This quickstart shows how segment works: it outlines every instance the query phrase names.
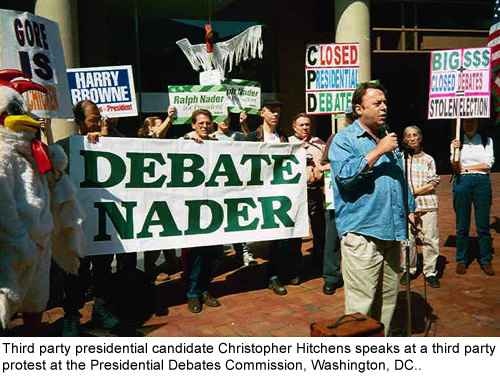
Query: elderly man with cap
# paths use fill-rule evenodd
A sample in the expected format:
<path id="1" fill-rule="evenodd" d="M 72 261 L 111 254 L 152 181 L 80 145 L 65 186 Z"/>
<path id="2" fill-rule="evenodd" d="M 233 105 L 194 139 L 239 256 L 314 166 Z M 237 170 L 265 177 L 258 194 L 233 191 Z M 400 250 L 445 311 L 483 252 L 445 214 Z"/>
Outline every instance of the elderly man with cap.
<path id="1" fill-rule="evenodd" d="M 269 262 L 269 281 L 268 288 L 278 295 L 286 295 L 287 291 L 282 282 L 287 281 L 294 285 L 299 285 L 298 268 L 301 256 L 301 238 L 295 238 L 291 239 L 273 240 L 270 245 Z M 245 140 L 261 142 L 274 143 L 288 142 L 288 138 L 282 133 L 278 127 L 280 116 L 280 111 L 283 104 L 276 99 L 270 98 L 262 102 L 260 113 L 262 120 L 262 124 L 254 131 L 248 134 Z"/>
<path id="2" fill-rule="evenodd" d="M 335 215 L 334 202 L 330 207 L 326 209 L 326 224 L 325 245 L 323 255 L 323 279 L 324 277 L 323 293 L 327 295 L 333 295 L 337 288 L 343 287 L 343 282 L 340 270 L 341 258 L 340 240 L 339 239 L 335 221 Z M 327 141 L 323 153 L 320 164 L 323 172 L 330 171 L 330 161 L 328 155 L 335 134 L 332 134 Z M 345 111 L 344 123 L 344 127 L 351 125 L 355 120 L 354 114 L 352 106 L 348 106 Z M 325 187 L 325 190 L 331 190 L 331 187 Z"/>

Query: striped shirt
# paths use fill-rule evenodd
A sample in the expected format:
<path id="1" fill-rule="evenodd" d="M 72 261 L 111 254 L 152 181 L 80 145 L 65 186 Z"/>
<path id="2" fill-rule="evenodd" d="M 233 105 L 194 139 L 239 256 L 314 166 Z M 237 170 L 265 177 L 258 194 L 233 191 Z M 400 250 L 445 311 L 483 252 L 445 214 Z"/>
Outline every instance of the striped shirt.
<path id="1" fill-rule="evenodd" d="M 411 156 L 408 164 L 410 168 L 410 173 L 408 177 L 408 183 L 412 192 L 412 193 L 419 188 L 429 183 L 433 182 L 437 185 L 440 181 L 440 177 L 436 173 L 436 168 L 434 159 L 429 155 L 423 152 L 422 152 L 417 155 Z M 423 212 L 434 211 L 438 209 L 438 198 L 434 189 L 432 191 L 422 195 L 415 195 L 416 208 L 416 212 Z"/>
<path id="2" fill-rule="evenodd" d="M 308 157 L 307 164 L 307 168 L 308 176 L 314 178 L 314 182 L 309 182 L 307 187 L 322 187 L 324 179 L 323 172 L 320 168 L 322 158 L 325 146 L 325 142 L 321 138 L 312 136 L 308 141 L 304 141 L 297 136 L 294 135 L 289 138 L 289 143 L 296 144 L 301 144 L 306 153 Z"/>

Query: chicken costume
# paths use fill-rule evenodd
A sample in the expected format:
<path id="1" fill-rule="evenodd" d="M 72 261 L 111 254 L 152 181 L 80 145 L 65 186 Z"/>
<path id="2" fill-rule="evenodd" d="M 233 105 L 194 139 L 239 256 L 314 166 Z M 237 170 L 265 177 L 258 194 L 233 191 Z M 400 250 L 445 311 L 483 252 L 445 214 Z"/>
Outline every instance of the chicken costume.
<path id="1" fill-rule="evenodd" d="M 39 324 L 49 298 L 49 274 L 52 255 L 61 267 L 70 272 L 76 273 L 83 248 L 83 237 L 81 225 L 83 218 L 83 213 L 76 199 L 76 188 L 67 175 L 62 173 L 67 165 L 67 158 L 63 150 L 58 145 L 53 145 L 48 148 L 36 139 L 36 133 L 41 126 L 30 114 L 29 106 L 21 94 L 28 90 L 46 91 L 43 87 L 29 80 L 22 71 L 10 70 L 0 70 L 0 331 L 9 327 L 11 317 L 17 312 L 22 312 L 26 328 L 33 321 Z M 54 256 L 51 250 L 54 245 Z"/>

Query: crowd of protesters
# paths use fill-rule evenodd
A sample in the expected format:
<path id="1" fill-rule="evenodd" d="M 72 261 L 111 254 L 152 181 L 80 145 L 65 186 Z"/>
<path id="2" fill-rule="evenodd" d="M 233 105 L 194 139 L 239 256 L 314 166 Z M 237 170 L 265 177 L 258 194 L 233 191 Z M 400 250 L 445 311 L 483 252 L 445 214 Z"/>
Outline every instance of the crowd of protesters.
<path id="1" fill-rule="evenodd" d="M 312 260 L 324 278 L 323 293 L 329 296 L 344 285 L 346 314 L 360 312 L 382 321 L 388 336 L 395 307 L 399 283 L 404 284 L 417 276 L 416 240 L 421 239 L 423 255 L 423 276 L 430 287 L 440 288 L 436 264 L 439 253 L 439 239 L 437 218 L 438 200 L 435 190 L 440 181 L 433 158 L 422 150 L 422 131 L 414 124 L 405 129 L 403 138 L 410 157 L 410 168 L 405 172 L 396 134 L 384 131 L 388 110 L 385 88 L 381 84 L 363 83 L 354 92 L 351 106 L 346 110 L 344 128 L 325 142 L 312 134 L 312 118 L 304 113 L 298 113 L 292 120 L 293 135 L 287 137 L 279 127 L 282 103 L 274 98 L 263 101 L 260 111 L 261 125 L 250 132 L 245 111 L 239 115 L 239 130 L 231 130 L 230 117 L 214 124 L 211 113 L 205 109 L 194 110 L 191 121 L 192 131 L 179 138 L 190 142 L 241 141 L 300 144 L 306 153 L 307 203 L 313 241 Z M 491 238 L 489 228 L 489 219 L 492 196 L 489 172 L 494 162 L 492 140 L 478 133 L 477 120 L 467 120 L 463 122 L 465 135 L 462 141 L 453 140 L 450 146 L 452 166 L 454 170 L 453 201 L 456 217 L 457 232 L 456 273 L 465 274 L 471 261 L 468 245 L 472 205 L 474 208 L 480 249 L 479 262 L 485 274 L 493 275 Z M 118 334 L 122 325 L 108 302 L 113 293 L 108 291 L 114 254 L 83 257 L 77 274 L 66 274 L 64 280 L 64 315 L 62 336 L 77 336 L 81 334 L 80 312 L 90 291 L 93 301 L 92 320 Z M 144 269 L 149 282 L 165 281 L 183 266 L 186 289 L 187 309 L 193 313 L 201 313 L 203 306 L 218 307 L 222 303 L 210 293 L 210 286 L 223 252 L 223 244 L 182 249 L 182 264 L 175 250 L 159 250 L 144 252 Z M 273 240 L 269 245 L 268 288 L 274 294 L 287 295 L 287 284 L 297 285 L 301 282 L 300 271 L 302 238 Z M 122 137 L 117 127 L 118 119 L 102 118 L 97 106 L 90 101 L 81 101 L 74 106 L 74 117 L 80 135 L 85 135 L 94 144 L 102 137 Z M 166 138 L 177 109 L 169 105 L 165 121 L 158 117 L 147 117 L 136 135 L 143 138 Z M 259 265 L 245 242 L 232 245 L 238 265 L 249 267 Z M 137 269 L 136 253 L 116 254 L 118 270 L 127 271 Z M 410 270 L 406 271 L 402 242 L 409 239 Z M 325 205 L 325 190 L 333 190 L 333 202 L 327 209 Z M 330 172 L 332 187 L 325 187 L 325 175 Z M 58 142 L 68 154 L 68 138 Z M 165 262 L 162 266 L 156 264 L 162 252 Z M 408 197 L 408 213 L 404 200 Z"/>

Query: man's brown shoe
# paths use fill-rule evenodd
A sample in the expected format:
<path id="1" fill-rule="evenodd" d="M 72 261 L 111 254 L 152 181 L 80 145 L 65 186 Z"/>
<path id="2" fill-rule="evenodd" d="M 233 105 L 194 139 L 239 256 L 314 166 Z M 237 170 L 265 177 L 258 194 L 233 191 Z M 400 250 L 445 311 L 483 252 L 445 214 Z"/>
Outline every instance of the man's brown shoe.
<path id="1" fill-rule="evenodd" d="M 218 307 L 221 305 L 219 301 L 209 293 L 207 292 L 206 292 L 202 294 L 202 300 L 204 304 L 210 307 Z"/>
<path id="2" fill-rule="evenodd" d="M 495 273 L 492 267 L 492 265 L 491 263 L 487 263 L 482 265 L 481 264 L 481 269 L 483 270 L 486 275 L 491 276 L 495 275 Z"/>
<path id="3" fill-rule="evenodd" d="M 188 310 L 193 313 L 197 313 L 201 312 L 202 308 L 200 300 L 198 297 L 191 297 L 193 298 L 188 298 Z"/>
<path id="4" fill-rule="evenodd" d="M 466 263 L 462 263 L 458 262 L 456 268 L 456 273 L 462 275 L 466 274 L 467 268 L 467 267 Z"/>

